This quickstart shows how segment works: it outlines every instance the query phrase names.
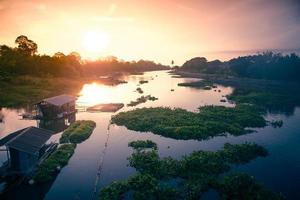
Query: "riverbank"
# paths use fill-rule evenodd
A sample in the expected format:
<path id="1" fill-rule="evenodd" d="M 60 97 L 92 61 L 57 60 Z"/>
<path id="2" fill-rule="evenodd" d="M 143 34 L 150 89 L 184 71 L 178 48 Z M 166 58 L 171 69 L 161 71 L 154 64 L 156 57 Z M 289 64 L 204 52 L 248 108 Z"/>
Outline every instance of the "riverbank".
<path id="1" fill-rule="evenodd" d="M 44 77 L 22 76 L 17 76 L 15 77 L 11 77 L 0 81 L 0 89 L 1 87 L 0 94 L 1 98 L 0 99 L 0 107 L 14 107 L 16 108 L 24 106 L 33 104 L 42 99 L 58 95 L 65 93 L 75 95 L 79 92 L 83 84 L 89 81 L 89 80 L 81 78 L 58 78 Z"/>
<path id="2" fill-rule="evenodd" d="M 100 77 L 95 76 L 85 77 L 50 77 L 46 76 L 42 77 L 32 76 L 16 76 L 14 77 L 7 77 L 3 79 L 0 79 L 0 97 L 0 107 L 15 108 L 19 108 L 28 106 L 33 104 L 43 99 L 63 94 L 67 94 L 77 96 L 81 89 L 84 84 L 93 82 L 102 84 L 107 85 L 115 85 L 127 83 L 122 79 L 112 79 L 108 82 L 104 79 Z M 112 74 L 111 77 L 115 77 Z M 115 76 L 119 78 L 119 75 Z"/>
<path id="3" fill-rule="evenodd" d="M 193 87 L 194 88 L 205 89 L 206 86 L 212 86 L 216 84 L 235 88 L 232 94 L 228 95 L 227 98 L 232 101 L 238 104 L 245 103 L 249 104 L 253 104 L 269 112 L 274 113 L 282 113 L 290 115 L 294 112 L 296 106 L 300 106 L 300 84 L 296 82 L 269 80 L 242 78 L 230 76 L 205 74 L 198 73 L 182 72 L 171 72 L 176 74 L 175 78 L 176 77 L 193 78 L 197 78 L 202 79 L 198 81 L 179 83 L 179 86 Z"/>

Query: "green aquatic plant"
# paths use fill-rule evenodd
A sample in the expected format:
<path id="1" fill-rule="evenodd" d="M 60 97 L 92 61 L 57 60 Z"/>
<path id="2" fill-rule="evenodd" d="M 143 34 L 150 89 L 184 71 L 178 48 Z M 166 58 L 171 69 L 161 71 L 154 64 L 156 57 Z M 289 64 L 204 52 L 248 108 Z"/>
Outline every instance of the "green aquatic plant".
<path id="1" fill-rule="evenodd" d="M 128 104 L 126 105 L 130 107 L 136 106 L 140 104 L 144 103 L 150 100 L 151 101 L 155 101 L 159 99 L 155 97 L 150 95 L 145 95 L 147 96 L 142 96 L 138 98 L 134 101 L 132 101 Z"/>
<path id="2" fill-rule="evenodd" d="M 128 181 L 113 181 L 109 186 L 102 189 L 100 195 L 102 200 L 116 200 L 123 199 L 125 195 L 125 193 L 129 190 L 129 186 Z"/>
<path id="3" fill-rule="evenodd" d="M 257 156 L 266 157 L 268 154 L 267 150 L 265 148 L 254 143 L 245 143 L 242 145 L 234 145 L 227 143 L 225 143 L 222 151 L 219 151 L 219 154 L 227 160 L 227 162 L 231 163 L 240 164 L 246 163 L 256 158 Z"/>
<path id="4" fill-rule="evenodd" d="M 135 110 L 119 113 L 112 117 L 111 121 L 116 124 L 125 126 L 131 130 L 146 132 L 149 131 L 167 137 L 178 139 L 194 139 L 201 140 L 216 136 L 223 135 L 228 133 L 234 135 L 241 135 L 249 132 L 248 127 L 262 127 L 266 126 L 266 121 L 262 116 L 260 110 L 253 106 L 249 105 L 238 105 L 234 108 L 230 108 L 221 106 L 208 106 L 200 107 L 198 112 L 192 112 L 178 108 L 173 109 L 164 107 L 148 108 L 135 109 Z"/>
<path id="5" fill-rule="evenodd" d="M 128 146 L 133 148 L 134 149 L 138 150 L 139 149 L 143 149 L 148 148 L 157 149 L 157 144 L 150 140 L 136 140 L 138 141 L 133 141 L 128 143 Z"/>
<path id="6" fill-rule="evenodd" d="M 100 199 L 109 199 L 110 195 L 114 199 L 121 199 L 125 198 L 132 199 L 200 199 L 203 193 L 211 189 L 217 190 L 221 197 L 226 198 L 233 192 L 232 188 L 243 189 L 240 191 L 253 191 L 253 186 L 259 189 L 259 195 L 265 192 L 262 186 L 257 187 L 257 183 L 253 181 L 248 185 L 243 183 L 244 180 L 246 184 L 248 180 L 242 177 L 238 177 L 236 181 L 230 176 L 221 179 L 220 175 L 230 170 L 232 166 L 243 163 L 246 163 L 258 157 L 267 155 L 267 150 L 257 144 L 251 143 L 238 144 L 240 145 L 225 144 L 223 148 L 215 152 L 209 151 L 196 151 L 188 155 L 184 156 L 179 160 L 170 157 L 160 158 L 157 150 L 141 149 L 135 150 L 129 158 L 129 165 L 137 170 L 138 174 L 131 177 L 125 181 L 114 182 L 102 189 L 100 193 Z M 268 191 L 271 197 L 277 197 L 277 195 Z M 237 190 L 236 194 L 241 193 Z"/>
<path id="7" fill-rule="evenodd" d="M 52 154 L 45 160 L 42 163 L 38 168 L 33 180 L 38 183 L 47 182 L 55 179 L 56 174 L 60 171 L 59 170 L 67 164 L 70 158 L 73 154 L 75 150 L 76 146 L 76 144 L 64 144 L 59 147 L 59 148 L 55 150 L 53 154 Z"/>
<path id="8" fill-rule="evenodd" d="M 283 121 L 281 120 L 274 120 L 270 122 L 271 126 L 275 128 L 281 128 L 283 125 Z"/>
<path id="9" fill-rule="evenodd" d="M 232 173 L 232 174 L 225 176 L 222 181 L 220 181 L 218 187 L 217 185 L 217 190 L 222 198 L 222 199 L 229 200 L 251 199 L 264 200 L 268 199 L 271 200 L 278 200 L 285 199 L 281 194 L 277 194 L 270 191 L 266 189 L 260 184 L 255 181 L 254 177 L 252 177 L 247 174 L 243 173 Z"/>
<path id="10" fill-rule="evenodd" d="M 80 143 L 84 141 L 88 138 L 89 138 L 93 131 L 96 125 L 97 124 L 93 121 L 89 120 L 80 120 L 75 122 L 64 131 L 60 139 L 60 143 L 69 143 L 67 142 L 78 144 L 76 143 Z"/>

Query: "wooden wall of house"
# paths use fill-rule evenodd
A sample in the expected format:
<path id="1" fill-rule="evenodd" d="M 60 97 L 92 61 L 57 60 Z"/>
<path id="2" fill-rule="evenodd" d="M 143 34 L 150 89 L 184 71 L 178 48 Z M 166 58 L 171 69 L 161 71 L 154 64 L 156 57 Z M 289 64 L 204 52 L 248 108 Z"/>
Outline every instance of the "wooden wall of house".
<path id="1" fill-rule="evenodd" d="M 33 155 L 28 153 L 17 150 L 13 148 L 9 148 L 10 154 L 10 159 L 11 159 L 10 163 L 10 167 L 15 170 L 24 172 L 30 170 L 36 164 L 38 160 L 38 156 L 37 155 Z"/>
<path id="2" fill-rule="evenodd" d="M 75 102 L 73 102 L 67 103 L 61 106 L 57 106 L 50 104 L 48 104 L 44 102 L 43 102 L 38 105 L 39 113 L 40 111 L 42 113 L 42 117 L 50 119 L 53 119 L 58 117 L 58 115 L 64 112 L 71 112 L 75 111 Z"/>

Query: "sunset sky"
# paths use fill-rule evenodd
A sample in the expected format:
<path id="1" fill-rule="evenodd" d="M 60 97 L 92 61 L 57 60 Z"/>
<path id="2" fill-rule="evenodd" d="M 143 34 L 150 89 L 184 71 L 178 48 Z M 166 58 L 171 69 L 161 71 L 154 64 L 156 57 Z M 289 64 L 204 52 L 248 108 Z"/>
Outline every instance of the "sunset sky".
<path id="1" fill-rule="evenodd" d="M 85 58 L 94 58 L 113 55 L 126 60 L 148 59 L 168 65 L 172 59 L 177 64 L 182 64 L 185 60 L 197 56 L 209 56 L 213 52 L 261 49 L 295 49 L 300 47 L 300 0 L 294 0 L 174 0 L 121 0 L 117 1 L 107 0 L 78 0 L 74 1 L 60 0 L 0 0 L 0 16 L 1 20 L 0 39 L 0 44 L 15 46 L 14 41 L 17 36 L 22 34 L 26 35 L 38 44 L 38 50 L 40 54 L 53 54 L 58 51 L 68 54 L 72 51 L 77 51 Z"/>

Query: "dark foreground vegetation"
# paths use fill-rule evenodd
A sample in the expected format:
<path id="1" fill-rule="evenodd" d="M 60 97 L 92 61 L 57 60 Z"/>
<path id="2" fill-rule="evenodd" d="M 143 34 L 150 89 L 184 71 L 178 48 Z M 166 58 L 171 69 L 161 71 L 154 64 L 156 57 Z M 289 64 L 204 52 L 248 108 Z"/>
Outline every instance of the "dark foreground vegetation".
<path id="1" fill-rule="evenodd" d="M 38 183 L 42 183 L 54 180 L 57 174 L 61 169 L 63 167 L 67 164 L 70 158 L 73 154 L 75 150 L 76 146 L 76 144 L 63 144 L 51 155 L 40 165 L 36 174 L 33 178 L 34 181 Z"/>
<path id="2" fill-rule="evenodd" d="M 89 120 L 79 120 L 75 122 L 64 131 L 60 139 L 60 143 L 72 143 L 77 144 L 82 142 L 89 138 L 93 131 L 96 125 L 97 124 L 93 121 Z"/>
<path id="3" fill-rule="evenodd" d="M 136 109 L 131 111 L 118 113 L 118 114 L 112 117 L 111 122 L 119 125 L 126 126 L 128 129 L 145 132 L 149 131 L 167 137 L 178 139 L 196 139 L 200 140 L 207 139 L 214 136 L 223 135 L 227 133 L 234 135 L 239 135 L 248 133 L 251 130 L 245 129 L 248 127 L 262 127 L 266 126 L 266 120 L 261 116 L 261 112 L 256 107 L 248 105 L 238 105 L 233 108 L 228 108 L 221 106 L 210 106 L 200 107 L 198 112 L 190 112 L 186 110 L 178 108 L 174 109 L 161 107 L 155 108 L 146 108 Z"/>
<path id="4" fill-rule="evenodd" d="M 265 52 L 254 55 L 244 56 L 232 59 L 228 61 L 222 62 L 218 60 L 211 61 L 207 61 L 205 57 L 197 57 L 190 60 L 186 62 L 180 67 L 175 70 L 182 71 L 198 73 L 213 74 L 231 75 L 239 77 L 243 77 L 259 79 L 276 80 L 290 81 L 294 81 L 299 82 L 300 80 L 299 76 L 300 72 L 300 59 L 297 55 L 293 53 L 289 55 L 283 55 L 279 53 Z"/>
<path id="5" fill-rule="evenodd" d="M 254 159 L 261 156 L 267 156 L 267 150 L 258 145 L 249 143 L 238 145 L 225 144 L 223 149 L 215 152 L 203 151 L 196 151 L 177 160 L 170 157 L 160 158 L 157 150 L 153 149 L 152 150 L 139 148 L 128 158 L 130 166 L 135 168 L 139 173 L 131 177 L 127 180 L 123 181 L 116 181 L 101 190 L 100 195 L 100 199 L 157 199 L 200 199 L 202 195 L 210 189 L 217 191 L 223 199 L 282 199 L 282 197 L 265 189 L 252 178 L 244 174 L 236 174 L 228 175 L 222 178 L 219 175 L 229 171 L 232 166 L 249 162 Z M 142 141 L 135 141 L 138 143 L 142 143 Z"/>

